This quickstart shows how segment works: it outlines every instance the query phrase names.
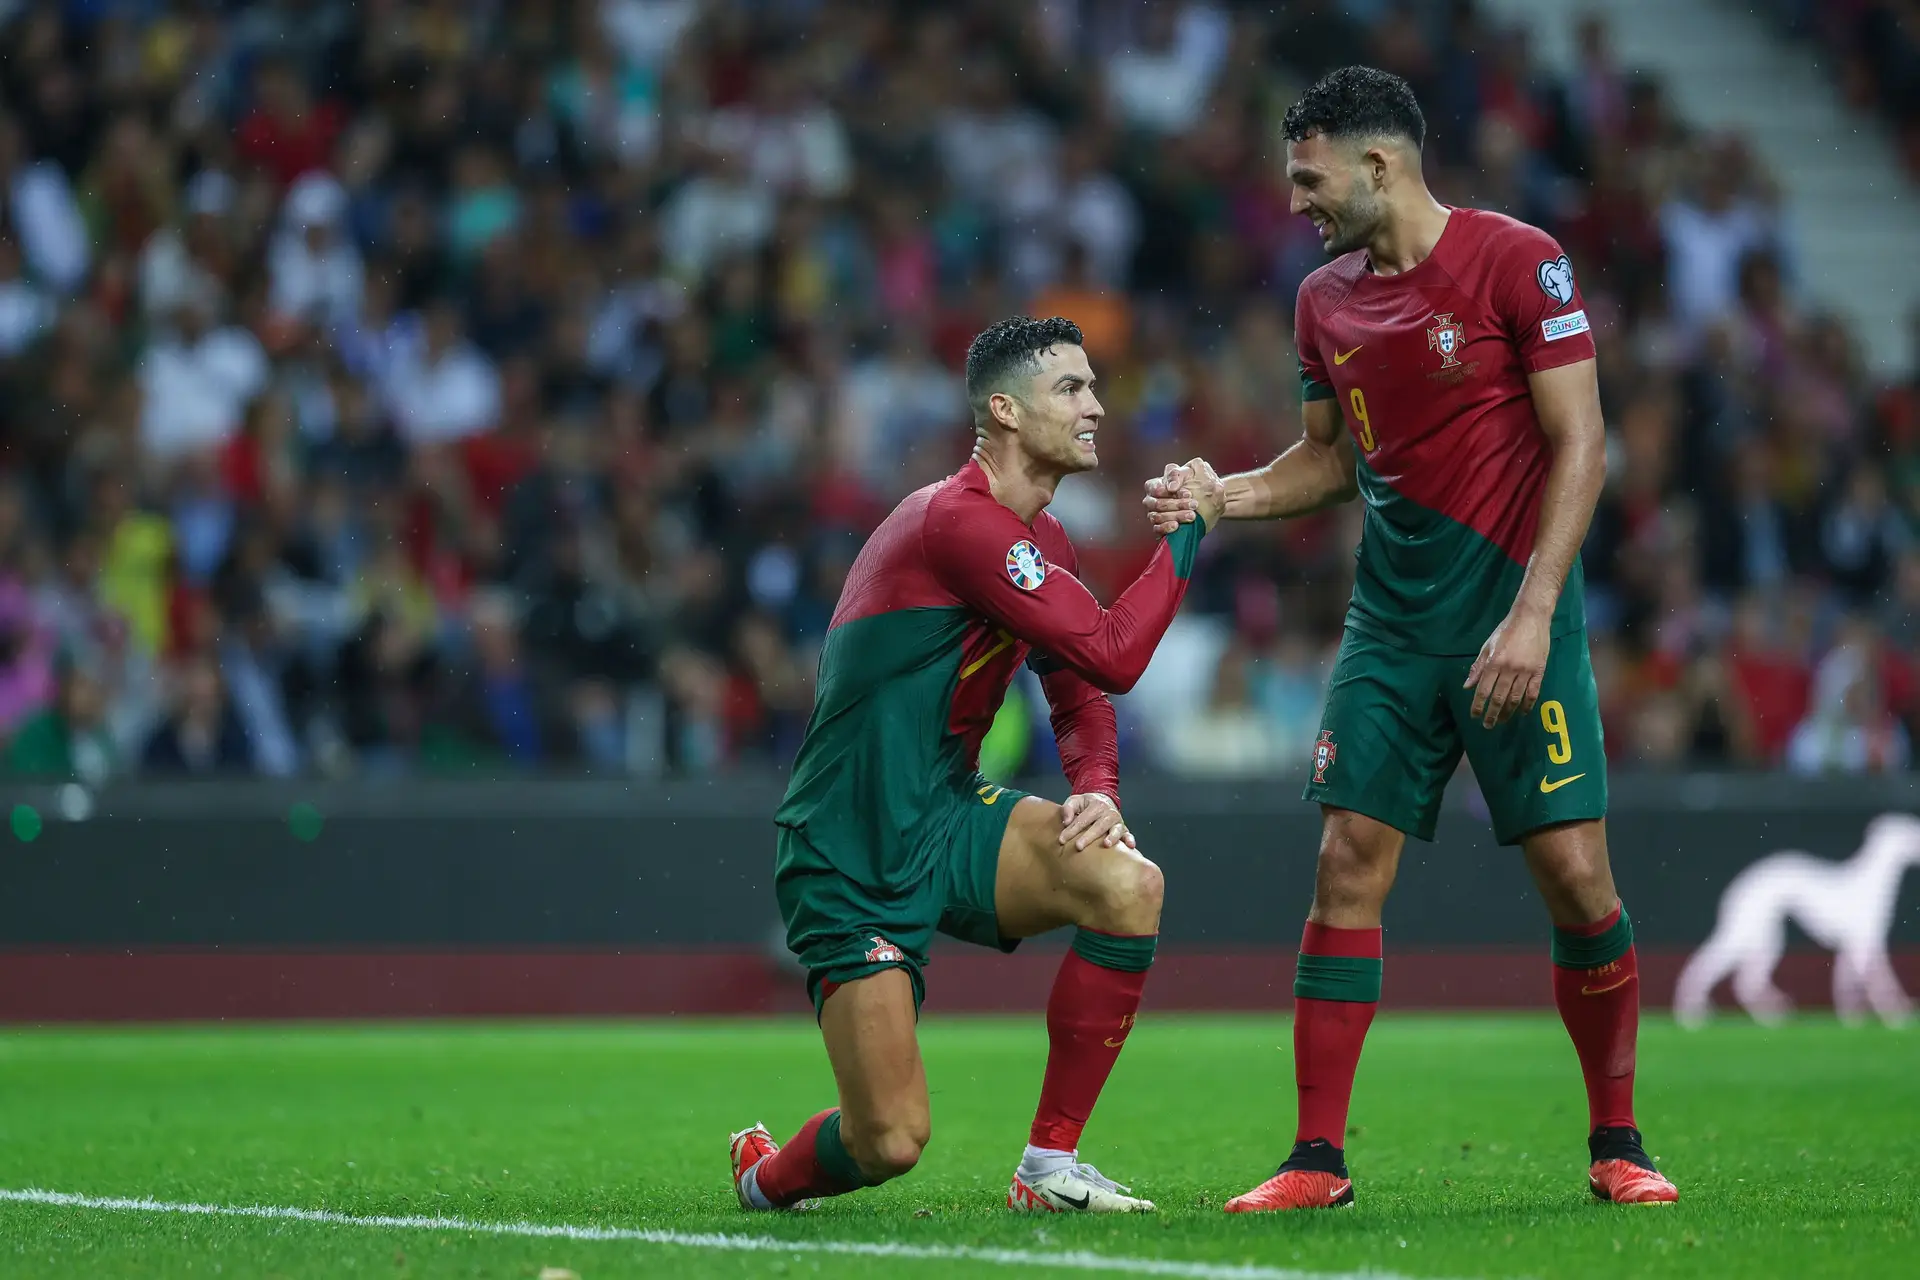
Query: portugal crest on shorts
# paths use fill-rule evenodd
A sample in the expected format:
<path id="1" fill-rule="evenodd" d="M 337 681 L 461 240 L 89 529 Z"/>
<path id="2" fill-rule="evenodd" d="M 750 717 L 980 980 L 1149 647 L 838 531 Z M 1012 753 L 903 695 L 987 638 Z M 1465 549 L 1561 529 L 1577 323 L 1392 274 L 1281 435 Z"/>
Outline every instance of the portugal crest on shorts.
<path id="1" fill-rule="evenodd" d="M 875 946 L 865 953 L 865 962 L 870 964 L 899 963 L 905 959 L 900 949 L 880 936 L 872 936 L 870 939 Z"/>
<path id="2" fill-rule="evenodd" d="M 1044 581 L 1046 570 L 1044 558 L 1032 542 L 1022 539 L 1010 548 L 1006 557 L 1006 570 L 1011 581 L 1019 588 L 1029 591 L 1037 590 Z"/>
<path id="3" fill-rule="evenodd" d="M 1337 747 L 1332 738 L 1332 731 L 1323 729 L 1314 747 L 1313 762 L 1313 783 L 1326 783 L 1325 773 L 1335 762 L 1337 755 Z"/>
<path id="4" fill-rule="evenodd" d="M 1459 367 L 1458 351 L 1465 345 L 1464 325 L 1454 320 L 1452 313 L 1435 314 L 1436 324 L 1427 329 L 1430 349 L 1439 352 L 1443 358 L 1442 369 Z"/>

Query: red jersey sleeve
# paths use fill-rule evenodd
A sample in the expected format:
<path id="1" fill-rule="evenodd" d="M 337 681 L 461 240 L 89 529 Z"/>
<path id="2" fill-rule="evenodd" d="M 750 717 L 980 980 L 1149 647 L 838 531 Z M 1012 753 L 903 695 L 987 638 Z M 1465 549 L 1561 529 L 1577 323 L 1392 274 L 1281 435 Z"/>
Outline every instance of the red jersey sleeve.
<path id="1" fill-rule="evenodd" d="M 1294 323 L 1294 336 L 1302 389 L 1303 401 L 1334 398 L 1335 394 L 1331 376 L 1320 353 L 1314 295 L 1311 291 L 1312 278 L 1303 281 L 1297 293 Z"/>
<path id="2" fill-rule="evenodd" d="M 1570 260 L 1559 244 L 1545 232 L 1522 223 L 1502 229 L 1491 249 L 1489 266 L 1492 299 L 1525 368 L 1530 374 L 1596 357 L 1590 324 Z"/>
<path id="3" fill-rule="evenodd" d="M 1120 803 L 1117 721 L 1109 698 L 1078 673 L 1059 664 L 1047 654 L 1035 650 L 1027 665 L 1039 675 L 1051 712 L 1051 722 L 1063 772 L 1074 794 L 1097 792 L 1107 795 L 1117 807 Z M 1040 545 L 1051 560 L 1064 566 L 1068 572 L 1077 574 L 1077 555 L 1059 523 L 1044 515 L 1036 524 Z"/>
<path id="4" fill-rule="evenodd" d="M 1181 605 L 1202 532 L 1200 521 L 1184 525 L 1160 543 L 1146 568 L 1109 609 L 1103 609 L 1084 585 L 1061 564 L 1048 564 L 1036 541 L 1036 533 L 990 494 L 956 486 L 934 497 L 923 530 L 926 562 L 943 587 L 966 605 L 1105 692 L 1127 692 L 1137 680 Z"/>

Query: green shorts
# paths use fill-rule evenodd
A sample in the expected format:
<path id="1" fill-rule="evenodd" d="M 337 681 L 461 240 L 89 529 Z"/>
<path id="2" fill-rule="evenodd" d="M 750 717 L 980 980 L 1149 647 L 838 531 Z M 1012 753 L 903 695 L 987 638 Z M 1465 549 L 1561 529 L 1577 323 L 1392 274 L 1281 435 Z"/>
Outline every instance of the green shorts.
<path id="1" fill-rule="evenodd" d="M 1470 716 L 1474 690 L 1462 687 L 1473 657 L 1414 654 L 1348 627 L 1337 656 L 1304 799 L 1357 812 L 1423 840 L 1432 840 L 1444 790 L 1464 751 L 1490 811 L 1496 839 L 1503 845 L 1517 844 L 1527 833 L 1554 824 L 1605 817 L 1607 802 L 1607 771 L 1596 687 L 1584 629 L 1553 639 L 1537 706 L 1489 730 Z"/>
<path id="2" fill-rule="evenodd" d="M 815 846 L 803 830 L 779 826 L 775 894 L 788 932 L 788 946 L 806 968 L 816 1017 L 832 987 L 893 967 L 905 969 L 912 980 L 916 1009 L 924 999 L 923 967 L 935 932 L 1011 953 L 1019 942 L 1001 937 L 995 911 L 995 893 L 1000 847 L 1012 809 L 1027 793 L 998 786 L 977 775 L 966 788 L 953 790 L 945 800 L 946 819 L 932 823 L 931 850 L 899 849 L 898 863 L 931 865 L 932 875 L 895 895 L 874 891 L 838 870 L 830 853 Z M 845 860 L 856 865 L 872 865 L 864 856 Z"/>

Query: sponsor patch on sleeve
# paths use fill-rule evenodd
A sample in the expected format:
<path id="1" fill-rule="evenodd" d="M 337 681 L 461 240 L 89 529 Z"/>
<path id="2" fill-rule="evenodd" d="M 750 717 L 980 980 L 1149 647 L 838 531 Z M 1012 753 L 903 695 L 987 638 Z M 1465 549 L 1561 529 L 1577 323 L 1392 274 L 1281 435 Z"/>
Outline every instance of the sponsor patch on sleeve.
<path id="1" fill-rule="evenodd" d="M 1542 321 L 1541 327 L 1544 340 L 1549 342 L 1576 335 L 1590 332 L 1591 326 L 1586 313 L 1583 309 L 1564 316 L 1550 317 Z"/>

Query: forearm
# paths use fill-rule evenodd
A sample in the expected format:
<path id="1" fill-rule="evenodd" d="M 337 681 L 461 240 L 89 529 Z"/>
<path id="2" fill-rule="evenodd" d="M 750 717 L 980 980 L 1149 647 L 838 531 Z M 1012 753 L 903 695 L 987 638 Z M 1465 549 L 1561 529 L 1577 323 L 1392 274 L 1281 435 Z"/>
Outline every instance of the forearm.
<path id="1" fill-rule="evenodd" d="M 1552 615 L 1572 565 L 1584 540 L 1605 481 L 1605 440 L 1603 430 L 1575 434 L 1556 445 L 1546 484 L 1534 545 L 1514 607 L 1515 611 L 1544 617 Z"/>
<path id="2" fill-rule="evenodd" d="M 1109 700 L 1080 676 L 1070 671 L 1053 671 L 1042 678 L 1051 711 L 1051 720 L 1062 768 L 1073 794 L 1102 793 L 1119 806 L 1119 770 L 1116 716 Z"/>
<path id="3" fill-rule="evenodd" d="M 1304 515 L 1350 500 L 1358 491 L 1353 469 L 1337 445 L 1325 445 L 1304 437 L 1264 468 L 1227 477 L 1224 482 L 1226 495 L 1225 519 L 1278 519 Z"/>
<path id="4" fill-rule="evenodd" d="M 1204 528 L 1197 522 L 1184 526 L 1164 540 L 1141 575 L 1121 593 L 1111 609 L 1100 611 L 1088 630 L 1065 638 L 1065 643 L 1048 646 L 1047 651 L 1084 677 L 1097 691 L 1124 694 L 1138 681 L 1184 600 L 1194 555 Z"/>

